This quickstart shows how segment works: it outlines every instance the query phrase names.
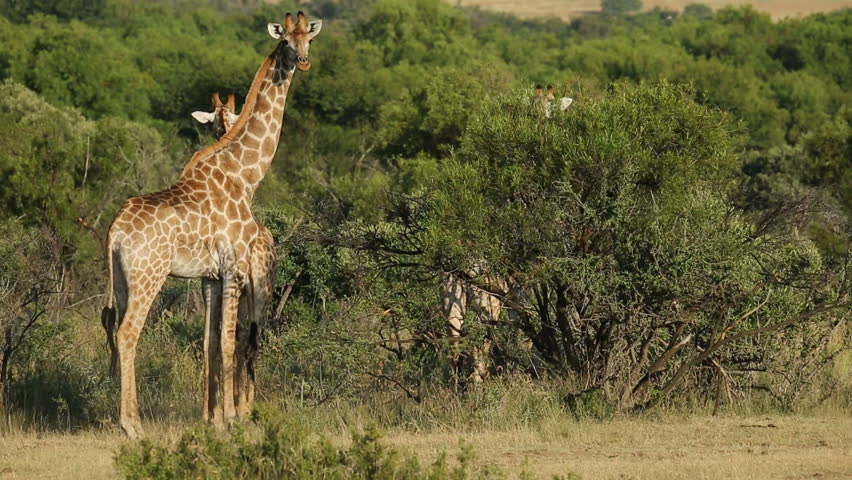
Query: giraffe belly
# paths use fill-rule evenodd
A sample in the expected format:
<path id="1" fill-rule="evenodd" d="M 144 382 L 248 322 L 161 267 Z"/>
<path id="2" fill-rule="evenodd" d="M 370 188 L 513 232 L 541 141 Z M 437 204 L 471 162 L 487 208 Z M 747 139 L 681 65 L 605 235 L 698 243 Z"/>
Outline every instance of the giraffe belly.
<path id="1" fill-rule="evenodd" d="M 176 277 L 187 278 L 219 278 L 219 260 L 218 255 L 214 249 L 210 248 L 203 244 L 199 244 L 197 247 L 183 246 L 178 248 L 171 268 L 171 275 Z"/>

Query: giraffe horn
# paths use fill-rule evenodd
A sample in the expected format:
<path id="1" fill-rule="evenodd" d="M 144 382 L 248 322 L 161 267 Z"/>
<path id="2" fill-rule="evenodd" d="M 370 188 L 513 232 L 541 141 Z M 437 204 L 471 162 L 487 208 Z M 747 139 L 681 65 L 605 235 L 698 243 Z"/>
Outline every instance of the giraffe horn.
<path id="1" fill-rule="evenodd" d="M 213 92 L 211 96 L 213 102 L 214 108 L 218 108 L 222 106 L 222 103 L 220 99 L 219 94 L 218 92 Z"/>
<path id="2" fill-rule="evenodd" d="M 235 112 L 235 95 L 232 93 L 228 95 L 227 106 L 230 112 Z"/>
<path id="3" fill-rule="evenodd" d="M 307 32 L 309 28 L 306 15 L 301 11 L 300 10 L 297 14 L 298 25 L 305 31 Z"/>
<path id="4" fill-rule="evenodd" d="M 285 27 L 285 31 L 289 33 L 292 32 L 295 26 L 293 22 L 292 15 L 288 12 L 285 16 L 284 23 Z"/>

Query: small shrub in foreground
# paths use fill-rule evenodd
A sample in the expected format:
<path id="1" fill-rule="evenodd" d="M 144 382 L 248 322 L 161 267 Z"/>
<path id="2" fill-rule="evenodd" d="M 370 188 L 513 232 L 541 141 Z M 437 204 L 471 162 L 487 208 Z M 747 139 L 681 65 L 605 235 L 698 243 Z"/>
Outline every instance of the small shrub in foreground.
<path id="1" fill-rule="evenodd" d="M 284 418 L 267 408 L 254 411 L 252 421 L 254 428 L 237 427 L 230 433 L 220 433 L 206 425 L 188 430 L 174 445 L 147 439 L 121 448 L 115 459 L 119 471 L 128 479 L 245 478 L 260 479 L 414 479 L 484 479 L 507 478 L 497 467 L 480 464 L 471 447 L 463 446 L 455 464 L 449 466 L 444 453 L 430 466 L 424 469 L 416 457 L 384 443 L 376 427 L 366 427 L 362 433 L 354 433 L 351 445 L 347 448 L 334 447 L 327 438 L 309 431 L 294 420 Z M 531 478 L 527 473 L 522 478 Z"/>

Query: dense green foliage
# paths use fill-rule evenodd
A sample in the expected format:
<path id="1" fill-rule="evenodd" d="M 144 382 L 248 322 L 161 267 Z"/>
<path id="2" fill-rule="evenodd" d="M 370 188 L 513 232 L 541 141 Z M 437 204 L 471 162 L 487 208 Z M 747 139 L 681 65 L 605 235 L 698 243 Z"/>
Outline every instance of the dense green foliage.
<path id="1" fill-rule="evenodd" d="M 276 235 L 279 270 L 261 353 L 259 392 L 284 405 L 395 403 L 396 407 L 369 409 L 384 425 L 429 426 L 427 405 L 491 406 L 517 377 L 551 388 L 546 407 L 598 418 L 663 402 L 721 407 L 728 400 L 790 410 L 852 400 L 849 345 L 849 218 L 852 208 L 852 10 L 778 21 L 749 7 L 713 10 L 696 4 L 681 12 L 654 10 L 643 13 L 525 21 L 435 0 L 322 1 L 306 6 L 309 16 L 325 16 L 323 32 L 311 48 L 313 69 L 295 76 L 277 157 L 256 198 L 256 216 Z M 291 2 L 174 2 L 5 0 L 0 21 L 0 252 L 27 252 L 0 256 L 0 326 L 4 334 L 1 386 L 6 414 L 56 425 L 112 424 L 117 386 L 107 376 L 102 333 L 96 319 L 106 278 L 100 257 L 102 236 L 123 199 L 171 185 L 193 152 L 213 139 L 188 114 L 208 109 L 211 91 L 246 93 L 255 70 L 272 46 L 265 25 L 300 7 Z M 197 283 L 173 281 L 161 292 L 140 344 L 140 403 L 149 418 L 195 418 L 200 388 L 201 306 Z M 450 335 L 442 299 L 451 281 L 462 283 L 470 299 L 487 292 L 501 304 L 499 315 L 468 307 L 459 336 Z M 573 97 L 574 105 L 547 118 L 531 90 L 536 83 L 556 85 L 556 94 Z M 491 384 L 477 385 L 470 379 L 480 362 Z"/>

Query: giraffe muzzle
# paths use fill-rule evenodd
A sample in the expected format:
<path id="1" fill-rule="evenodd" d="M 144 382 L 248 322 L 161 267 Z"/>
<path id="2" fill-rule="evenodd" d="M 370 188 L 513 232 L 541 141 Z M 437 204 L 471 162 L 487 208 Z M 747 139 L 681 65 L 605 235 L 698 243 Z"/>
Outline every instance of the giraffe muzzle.
<path id="1" fill-rule="evenodd" d="M 297 61 L 297 67 L 302 71 L 307 71 L 310 69 L 311 65 L 307 57 L 298 56 Z"/>

